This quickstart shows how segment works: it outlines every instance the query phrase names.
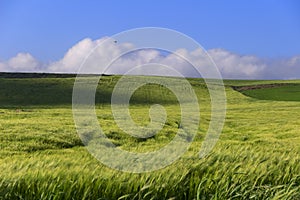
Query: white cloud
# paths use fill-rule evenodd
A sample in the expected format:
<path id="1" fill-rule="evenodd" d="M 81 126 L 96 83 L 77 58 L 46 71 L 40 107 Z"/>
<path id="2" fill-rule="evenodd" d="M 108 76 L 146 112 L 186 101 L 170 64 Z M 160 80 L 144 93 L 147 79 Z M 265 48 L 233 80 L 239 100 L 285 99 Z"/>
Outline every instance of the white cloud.
<path id="1" fill-rule="evenodd" d="M 270 77 L 274 79 L 300 79 L 300 55 L 289 58 L 288 58 L 277 60 L 270 60 L 266 61 L 268 66 L 265 70 L 264 73 L 264 78 L 266 78 Z"/>
<path id="2" fill-rule="evenodd" d="M 26 72 L 39 71 L 39 66 L 41 66 L 41 65 L 31 54 L 27 53 L 19 53 L 14 57 L 13 57 L 7 61 L 3 62 L 0 63 L 0 70 L 6 72 Z"/>
<path id="3" fill-rule="evenodd" d="M 105 72 L 109 74 L 113 74 L 115 73 L 119 74 L 123 74 L 130 70 L 131 69 L 140 65 L 150 63 L 159 63 L 161 56 L 159 51 L 151 49 L 150 49 L 145 50 L 133 51 L 122 56 L 114 62 L 112 64 Z M 131 46 L 130 48 L 125 50 L 129 50 L 135 46 Z M 152 74 L 150 73 L 144 72 L 143 74 Z"/>
<path id="4" fill-rule="evenodd" d="M 69 49 L 63 58 L 63 59 L 60 60 L 51 64 L 48 68 L 50 71 L 57 72 L 73 72 L 77 70 L 85 56 L 93 49 L 95 45 L 93 41 L 90 39 L 84 39 Z"/>
<path id="5" fill-rule="evenodd" d="M 84 69 L 82 69 L 82 72 L 87 73 L 103 73 L 104 67 L 104 63 L 110 60 L 116 56 L 122 51 L 127 49 L 129 50 L 133 45 L 126 43 L 121 44 L 117 44 L 112 38 L 105 37 L 94 41 L 88 38 L 83 40 L 79 42 L 71 48 L 68 51 L 62 59 L 49 65 L 48 69 L 53 72 L 73 72 L 73 73 L 77 72 L 82 64 L 86 57 L 90 55 L 89 59 L 84 63 Z M 101 44 L 101 48 L 96 48 L 96 47 Z M 92 55 L 90 53 L 93 51 Z"/>
<path id="6" fill-rule="evenodd" d="M 218 67 L 221 73 L 225 78 L 246 79 L 259 79 L 263 77 L 266 66 L 265 62 L 257 57 L 253 56 L 245 55 L 247 56 L 241 56 L 222 49 L 213 49 L 208 51 L 209 54 L 212 58 Z"/>
<path id="7" fill-rule="evenodd" d="M 174 68 L 185 76 L 194 77 L 200 76 L 190 63 L 198 65 L 203 76 L 209 76 L 213 73 L 211 60 L 206 56 L 206 52 L 201 49 L 197 49 L 193 51 L 189 51 L 185 49 L 179 49 L 172 54 L 166 54 L 154 49 L 148 49 L 130 52 L 116 60 L 109 68 L 105 69 L 105 66 L 114 58 L 120 54 L 134 49 L 134 44 L 117 42 L 112 38 L 105 37 L 97 40 L 92 40 L 88 38 L 82 40 L 69 49 L 63 57 L 63 58 L 55 62 L 45 65 L 37 61 L 33 56 L 28 53 L 20 53 L 7 61 L 0 62 L 0 71 L 21 72 L 39 71 L 48 72 L 77 73 L 80 67 L 85 58 L 89 55 L 91 51 L 94 51 L 85 64 L 81 72 L 86 73 L 93 73 L 124 74 L 129 70 L 141 64 L 154 63 L 159 63 Z M 256 56 L 245 55 L 241 55 L 222 49 L 212 49 L 207 52 L 216 64 L 223 78 L 244 79 L 277 79 L 281 78 L 285 79 L 300 78 L 300 55 L 285 59 L 263 59 Z M 173 75 L 172 73 L 153 64 L 149 66 L 149 70 L 137 71 L 142 74 Z M 188 62 L 181 57 L 187 58 Z M 96 48 L 99 44 L 100 48 Z"/>
<path id="8" fill-rule="evenodd" d="M 6 70 L 6 65 L 5 64 L 0 62 L 0 70 L 1 72 L 5 72 Z"/>

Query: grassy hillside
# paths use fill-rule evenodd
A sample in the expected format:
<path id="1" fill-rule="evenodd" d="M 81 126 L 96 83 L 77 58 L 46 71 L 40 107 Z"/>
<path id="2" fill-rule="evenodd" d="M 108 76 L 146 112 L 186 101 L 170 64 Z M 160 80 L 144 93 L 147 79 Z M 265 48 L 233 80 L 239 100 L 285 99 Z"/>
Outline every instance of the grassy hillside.
<path id="1" fill-rule="evenodd" d="M 101 164 L 86 150 L 76 132 L 72 116 L 71 101 L 74 77 L 64 78 L 19 78 L 0 78 L 0 199 L 300 199 L 300 118 L 300 105 L 298 89 L 292 85 L 282 87 L 237 91 L 231 86 L 242 86 L 280 83 L 284 81 L 225 81 L 227 96 L 227 117 L 221 137 L 213 151 L 205 159 L 199 159 L 198 154 L 210 120 L 210 105 L 209 94 L 202 79 L 190 79 L 199 99 L 201 119 L 197 136 L 189 149 L 178 161 L 161 170 L 140 174 L 125 173 L 113 170 Z M 111 113 L 110 96 L 114 85 L 120 77 L 116 76 L 105 76 L 98 87 L 96 97 L 96 112 L 101 126 L 109 139 L 120 148 L 136 152 L 154 151 L 169 143 L 176 134 L 180 120 L 180 107 L 174 95 L 168 89 L 155 85 L 149 85 L 139 88 L 131 99 L 130 113 L 137 124 L 144 125 L 149 122 L 149 108 L 151 104 L 160 103 L 165 107 L 168 117 L 163 130 L 153 137 L 145 139 L 131 137 L 118 128 Z M 259 100 L 262 94 L 273 100 Z M 177 79 L 171 78 L 175 84 Z M 277 98 L 284 95 L 284 99 Z"/>

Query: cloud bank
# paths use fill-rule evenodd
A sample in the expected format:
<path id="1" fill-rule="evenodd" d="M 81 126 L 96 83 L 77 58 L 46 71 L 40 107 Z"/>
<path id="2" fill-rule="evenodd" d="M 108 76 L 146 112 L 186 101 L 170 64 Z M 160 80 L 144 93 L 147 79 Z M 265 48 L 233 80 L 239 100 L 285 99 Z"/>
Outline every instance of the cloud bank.
<path id="1" fill-rule="evenodd" d="M 18 71 L 24 72 L 28 72 L 39 71 L 39 67 L 41 66 L 41 63 L 32 56 L 31 54 L 27 53 L 19 53 L 14 57 L 13 57 L 6 61 L 2 62 L 0 62 L 0 71 L 7 72 L 20 72 Z"/>
<path id="2" fill-rule="evenodd" d="M 119 43 L 111 38 L 105 37 L 97 40 L 92 40 L 88 38 L 84 39 L 76 44 L 68 50 L 62 59 L 48 64 L 44 64 L 36 59 L 29 53 L 20 53 L 8 60 L 0 62 L 0 71 L 5 72 L 44 72 L 67 73 L 77 73 L 86 57 L 93 52 L 81 72 L 89 73 L 123 74 L 133 68 L 142 64 L 157 63 L 174 68 L 184 76 L 191 77 L 201 77 L 190 63 L 183 59 L 181 55 L 193 63 L 195 63 L 204 70 L 212 64 L 208 62 L 206 54 L 202 49 L 198 49 L 191 51 L 184 49 L 179 49 L 172 53 L 168 53 L 153 49 L 147 49 L 129 52 L 113 62 L 109 68 L 102 65 L 114 58 L 122 52 L 130 51 L 134 46 L 134 44 L 126 43 Z M 241 55 L 222 49 L 212 49 L 207 51 L 208 55 L 212 58 L 224 79 L 300 79 L 300 55 L 289 58 L 279 59 L 265 59 L 249 55 Z M 149 70 L 139 71 L 139 74 L 150 74 L 166 76 L 172 76 L 172 72 L 161 70 L 156 65 L 151 67 L 149 64 Z M 100 44 L 102 48 L 95 48 Z"/>

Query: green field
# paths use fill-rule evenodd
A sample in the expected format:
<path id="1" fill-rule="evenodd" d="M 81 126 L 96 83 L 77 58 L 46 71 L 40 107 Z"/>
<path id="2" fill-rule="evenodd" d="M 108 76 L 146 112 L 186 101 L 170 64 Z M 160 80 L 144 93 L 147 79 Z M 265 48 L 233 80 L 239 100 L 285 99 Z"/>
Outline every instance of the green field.
<path id="1" fill-rule="evenodd" d="M 225 125 L 219 141 L 211 153 L 201 160 L 198 155 L 203 140 L 206 134 L 211 116 L 209 94 L 203 80 L 199 79 L 189 79 L 198 97 L 201 112 L 198 133 L 189 150 L 178 160 L 171 165 L 158 171 L 136 174 L 113 170 L 103 165 L 86 150 L 76 132 L 71 107 L 73 86 L 75 78 L 71 77 L 61 78 L 0 78 L 0 199 L 140 199 L 300 199 L 300 90 L 300 81 L 247 81 L 231 80 L 225 81 L 227 100 L 227 112 Z M 95 100 L 97 116 L 100 124 L 109 139 L 119 148 L 135 152 L 143 152 L 156 150 L 167 144 L 174 138 L 180 123 L 180 108 L 175 96 L 167 89 L 158 85 L 145 85 L 136 91 L 130 102 L 130 110 L 132 117 L 137 124 L 144 125 L 149 122 L 149 107 L 156 102 L 164 106 L 168 114 L 167 121 L 162 131 L 149 139 L 134 138 L 121 131 L 115 123 L 110 108 L 110 96 L 119 76 L 104 76 L 98 88 Z M 236 91 L 231 86 L 247 86 L 276 83 L 288 83 L 287 85 L 270 88 Z M 177 78 L 168 78 L 176 83 Z"/>
<path id="2" fill-rule="evenodd" d="M 263 100 L 267 100 L 286 101 L 300 101 L 300 84 L 294 84 L 292 85 L 287 85 L 273 88 L 257 89 L 253 90 L 249 90 L 243 91 L 243 95 L 244 94 L 248 96 Z"/>

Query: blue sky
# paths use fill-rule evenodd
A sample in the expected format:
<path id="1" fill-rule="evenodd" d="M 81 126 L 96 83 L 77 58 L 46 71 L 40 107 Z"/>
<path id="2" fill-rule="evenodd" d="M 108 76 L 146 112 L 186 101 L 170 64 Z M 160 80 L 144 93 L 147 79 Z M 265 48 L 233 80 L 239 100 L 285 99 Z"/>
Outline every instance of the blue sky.
<path id="1" fill-rule="evenodd" d="M 0 61 L 4 61 L 9 59 L 21 52 L 29 53 L 38 60 L 45 63 L 55 61 L 62 58 L 69 48 L 85 38 L 90 38 L 94 40 L 129 29 L 147 26 L 155 26 L 173 29 L 181 32 L 193 38 L 206 49 L 216 49 L 221 48 L 239 55 L 252 55 L 262 58 L 280 59 L 292 57 L 300 54 L 300 0 L 255 0 L 247 1 L 233 0 L 223 1 L 219 0 L 201 1 L 164 1 L 160 0 L 144 1 L 133 0 L 129 1 L 88 1 L 68 0 L 64 1 L 56 0 L 28 0 L 24 1 L 18 0 L 0 0 Z"/>

